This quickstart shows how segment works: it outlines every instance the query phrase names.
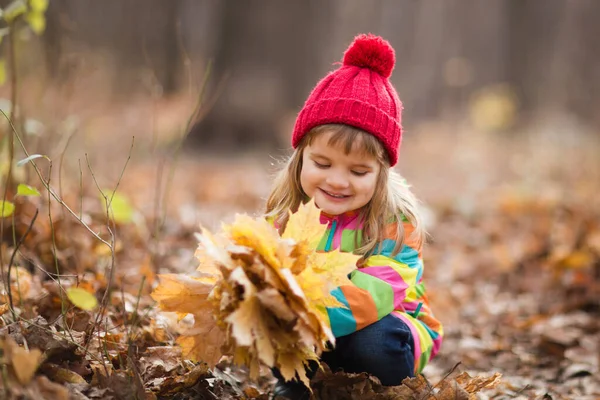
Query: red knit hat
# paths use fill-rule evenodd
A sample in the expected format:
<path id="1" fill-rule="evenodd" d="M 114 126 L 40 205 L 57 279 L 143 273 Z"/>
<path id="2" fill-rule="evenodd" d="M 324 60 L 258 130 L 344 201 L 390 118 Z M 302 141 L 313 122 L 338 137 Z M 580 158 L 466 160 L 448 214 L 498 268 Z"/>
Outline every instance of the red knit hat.
<path id="1" fill-rule="evenodd" d="M 379 139 L 387 151 L 392 166 L 397 163 L 402 132 L 401 123 L 402 104 L 394 88 L 389 81 L 395 62 L 394 50 L 387 41 L 378 36 L 362 34 L 356 37 L 344 54 L 342 66 L 329 74 L 318 83 L 309 96 L 297 118 L 292 138 L 292 146 L 296 149 L 305 134 L 318 125 L 334 123 L 350 125 L 370 133 Z"/>

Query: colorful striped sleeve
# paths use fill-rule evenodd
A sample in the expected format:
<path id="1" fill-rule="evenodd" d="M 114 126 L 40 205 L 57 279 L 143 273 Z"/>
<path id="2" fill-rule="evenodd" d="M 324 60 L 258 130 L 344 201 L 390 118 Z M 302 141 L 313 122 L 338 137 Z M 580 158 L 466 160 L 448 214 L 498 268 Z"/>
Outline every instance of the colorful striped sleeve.
<path id="1" fill-rule="evenodd" d="M 418 304 L 419 293 L 417 284 L 421 279 L 423 271 L 423 266 L 420 255 L 421 249 L 416 242 L 408 238 L 412 232 L 411 224 L 405 224 L 406 240 L 399 253 L 392 255 L 397 242 L 392 239 L 386 239 L 377 247 L 375 252 L 365 260 L 363 266 L 351 273 L 351 280 L 353 284 L 338 287 L 331 293 L 348 308 L 327 308 L 333 333 L 337 337 L 344 336 L 361 329 L 379 320 L 394 311 L 414 312 Z M 396 227 L 394 223 L 389 225 L 386 237 L 393 237 L 393 233 Z"/>

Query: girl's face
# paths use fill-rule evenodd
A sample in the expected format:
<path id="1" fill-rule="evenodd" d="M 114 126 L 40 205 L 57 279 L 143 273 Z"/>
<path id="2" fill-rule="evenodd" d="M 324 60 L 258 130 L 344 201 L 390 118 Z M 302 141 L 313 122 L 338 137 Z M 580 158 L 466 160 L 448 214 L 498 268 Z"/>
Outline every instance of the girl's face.
<path id="1" fill-rule="evenodd" d="M 309 145 L 303 151 L 302 167 L 300 175 L 300 183 L 305 194 L 314 199 L 317 206 L 326 213 L 332 215 L 338 215 L 363 207 L 370 201 L 374 194 L 378 175 L 381 167 L 376 157 L 365 152 L 359 150 L 360 140 L 357 140 L 348 154 L 344 151 L 344 146 L 331 146 L 328 141 L 333 132 L 323 132 L 315 137 Z"/>

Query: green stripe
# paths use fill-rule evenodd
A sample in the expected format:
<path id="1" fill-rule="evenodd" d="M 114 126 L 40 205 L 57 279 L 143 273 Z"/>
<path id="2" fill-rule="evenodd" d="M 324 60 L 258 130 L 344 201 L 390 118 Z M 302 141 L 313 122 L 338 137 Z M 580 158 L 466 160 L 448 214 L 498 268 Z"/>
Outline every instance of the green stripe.
<path id="1" fill-rule="evenodd" d="M 426 286 L 422 283 L 418 284 L 415 287 L 416 293 L 417 291 L 418 298 L 420 298 L 424 295 L 426 291 L 425 287 Z"/>
<path id="2" fill-rule="evenodd" d="M 322 237 L 317 248 L 318 251 L 324 251 L 326 246 L 329 235 L 332 229 L 328 228 L 325 233 Z"/>
<path id="3" fill-rule="evenodd" d="M 428 362 L 430 358 L 433 346 L 434 345 L 430 345 L 426 351 L 422 352 L 419 361 L 419 366 L 418 371 L 420 372 L 424 369 Z"/>
<path id="4" fill-rule="evenodd" d="M 390 284 L 370 275 L 364 273 L 356 269 L 352 274 L 351 281 L 358 287 L 368 291 L 372 296 L 376 306 L 378 314 L 378 320 L 392 312 L 394 305 L 394 292 Z"/>
<path id="5" fill-rule="evenodd" d="M 362 231 L 358 231 L 350 229 L 344 229 L 342 232 L 342 236 L 340 249 L 344 252 L 353 252 L 357 247 L 356 243 L 360 246 L 362 240 Z M 354 240 L 357 238 L 357 241 Z"/>

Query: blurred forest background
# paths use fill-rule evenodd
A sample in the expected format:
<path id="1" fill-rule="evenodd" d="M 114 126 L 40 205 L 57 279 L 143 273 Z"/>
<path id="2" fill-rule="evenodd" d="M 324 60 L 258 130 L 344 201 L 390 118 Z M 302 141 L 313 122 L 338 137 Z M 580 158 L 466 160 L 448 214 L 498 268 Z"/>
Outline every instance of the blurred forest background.
<path id="1" fill-rule="evenodd" d="M 198 154 L 236 154 L 260 151 L 277 157 L 289 147 L 289 134 L 296 115 L 314 84 L 340 61 L 343 51 L 357 33 L 370 32 L 384 36 L 396 48 L 397 62 L 392 78 L 404 104 L 405 144 L 420 140 L 419 129 L 438 133 L 438 138 L 485 141 L 478 133 L 492 133 L 522 140 L 525 132 L 543 135 L 541 141 L 561 141 L 580 148 L 579 134 L 597 131 L 600 121 L 597 111 L 600 100 L 600 45 L 597 40 L 600 5 L 592 0 L 561 1 L 498 0 L 484 3 L 476 0 L 420 1 L 375 1 L 367 7 L 361 1 L 296 1 L 252 0 L 247 2 L 174 0 L 123 1 L 55 0 L 48 5 L 44 34 L 21 37 L 18 55 L 20 102 L 27 117 L 42 121 L 47 130 L 77 130 L 69 144 L 72 149 L 85 140 L 89 149 L 107 148 L 111 157 L 122 159 L 127 153 L 132 135 L 137 137 L 136 149 L 142 153 L 178 141 L 202 91 L 202 109 L 188 129 L 184 148 Z M 9 100 L 9 85 L 4 85 L 0 91 Z M 111 135 L 124 145 L 116 147 Z"/>
<path id="2" fill-rule="evenodd" d="M 426 278 L 433 307 L 445 325 L 446 340 L 441 354 L 425 371 L 432 383 L 447 378 L 454 367 L 477 374 L 503 373 L 503 383 L 495 392 L 512 398 L 593 399 L 600 395 L 600 162 L 600 1 L 592 0 L 285 0 L 50 0 L 42 18 L 27 16 L 0 26 L 0 108 L 10 115 L 29 153 L 46 155 L 53 165 L 37 159 L 43 178 L 39 180 L 31 165 L 15 164 L 26 156 L 7 123 L 0 124 L 0 176 L 5 199 L 15 202 L 14 219 L 2 218 L 2 270 L 16 259 L 32 283 L 20 296 L 21 318 L 43 317 L 55 332 L 87 333 L 100 312 L 79 310 L 61 318 L 77 323 L 69 328 L 58 318 L 62 286 L 77 283 L 101 299 L 110 289 L 115 295 L 95 334 L 111 340 L 109 352 L 97 351 L 98 357 L 111 359 L 111 380 L 98 368 L 85 369 L 51 359 L 37 373 L 63 384 L 52 363 L 79 375 L 89 386 L 76 389 L 89 398 L 103 398 L 109 392 L 126 399 L 132 389 L 161 396 L 188 393 L 191 399 L 207 390 L 223 398 L 259 398 L 269 389 L 266 377 L 253 397 L 242 372 L 206 372 L 182 364 L 172 340 L 181 330 L 158 314 L 149 295 L 158 273 L 193 271 L 198 224 L 214 229 L 238 212 L 260 213 L 280 158 L 290 152 L 290 134 L 296 115 L 315 83 L 334 67 L 355 35 L 368 32 L 384 36 L 396 50 L 396 66 L 391 78 L 404 104 L 404 135 L 398 168 L 421 198 L 431 241 L 425 252 Z M 118 187 L 117 208 L 111 230 L 97 189 L 109 193 Z M 25 182 L 43 192 L 41 198 L 13 196 L 18 182 Z M 43 0 L 1 0 L 0 7 L 5 11 L 19 2 L 30 8 Z M 48 387 L 38 382 L 18 389 L 44 397 Z M 92 233 L 116 240 L 108 253 Z M 129 384 L 131 362 L 141 368 L 135 385 Z M 17 253 L 14 239 L 27 234 L 29 225 L 35 226 Z M 72 356 L 93 366 L 99 361 L 87 353 Z M 51 199 L 43 189 L 47 183 L 58 196 Z M 160 360 L 171 360 L 180 367 L 158 366 Z M 15 279 L 3 273 L 4 287 Z M 54 302 L 39 304 L 41 294 Z M 7 312 L 1 326 L 12 324 Z M 38 348 L 52 347 L 38 338 Z M 13 181 L 6 179 L 11 164 Z"/>
<path id="3" fill-rule="evenodd" d="M 521 169 L 529 151 L 518 143 L 536 135 L 537 151 L 547 151 L 552 142 L 564 150 L 587 147 L 583 141 L 598 138 L 600 93 L 600 45 L 597 40 L 600 3 L 590 0 L 524 0 L 373 1 L 367 8 L 361 1 L 299 1 L 251 0 L 242 3 L 204 0 L 93 1 L 51 0 L 47 12 L 43 35 L 20 35 L 17 49 L 19 102 L 25 116 L 42 123 L 47 133 L 38 141 L 47 151 L 62 152 L 64 143 L 49 147 L 48 143 L 68 130 L 70 152 L 87 148 L 90 157 L 125 160 L 134 135 L 136 139 L 133 154 L 155 155 L 175 146 L 185 136 L 183 148 L 193 158 L 231 154 L 236 159 L 253 152 L 279 157 L 289 149 L 289 136 L 296 114 L 316 82 L 333 68 L 356 33 L 371 32 L 387 38 L 396 50 L 397 62 L 392 79 L 404 104 L 403 122 L 405 130 L 401 169 L 412 179 L 430 167 L 409 168 L 413 160 L 421 160 L 420 149 L 435 157 L 444 140 L 453 143 L 478 142 L 498 148 L 497 140 L 521 149 L 524 155 L 512 153 L 505 160 L 510 170 Z M 79 156 L 63 157 L 65 165 L 77 170 Z M 450 162 L 470 157 L 468 149 L 449 158 Z M 10 84 L 0 88 L 0 94 L 10 100 Z M 199 113 L 194 113 L 200 92 L 202 101 Z M 489 158 L 485 165 L 499 167 Z M 2 45 L 8 53 L 7 40 Z"/>
<path id="4" fill-rule="evenodd" d="M 41 50 L 32 66 L 44 66 L 35 74 L 44 73 L 51 83 L 61 86 L 75 77 L 86 79 L 86 74 L 101 74 L 107 89 L 116 98 L 131 98 L 132 93 L 150 91 L 155 95 L 168 96 L 195 89 L 209 60 L 214 60 L 209 86 L 219 95 L 203 122 L 192 134 L 202 147 L 207 144 L 240 146 L 271 144 L 294 115 L 317 80 L 333 67 L 355 34 L 370 31 L 388 39 L 397 51 L 397 64 L 392 78 L 406 107 L 406 124 L 409 128 L 418 122 L 435 118 L 447 118 L 454 122 L 467 115 L 476 95 L 486 90 L 517 104 L 509 105 L 499 104 L 500 113 L 513 113 L 495 124 L 524 123 L 549 113 L 567 115 L 597 127 L 600 123 L 597 111 L 600 98 L 600 45 L 597 40 L 600 5 L 592 0 L 565 1 L 505 0 L 482 2 L 476 0 L 422 1 L 375 0 L 367 8 L 362 1 L 296 1 L 254 0 L 243 2 L 200 0 L 103 1 L 56 0 L 49 4 L 46 31 L 40 41 Z M 503 109 L 513 105 L 519 110 Z"/>

